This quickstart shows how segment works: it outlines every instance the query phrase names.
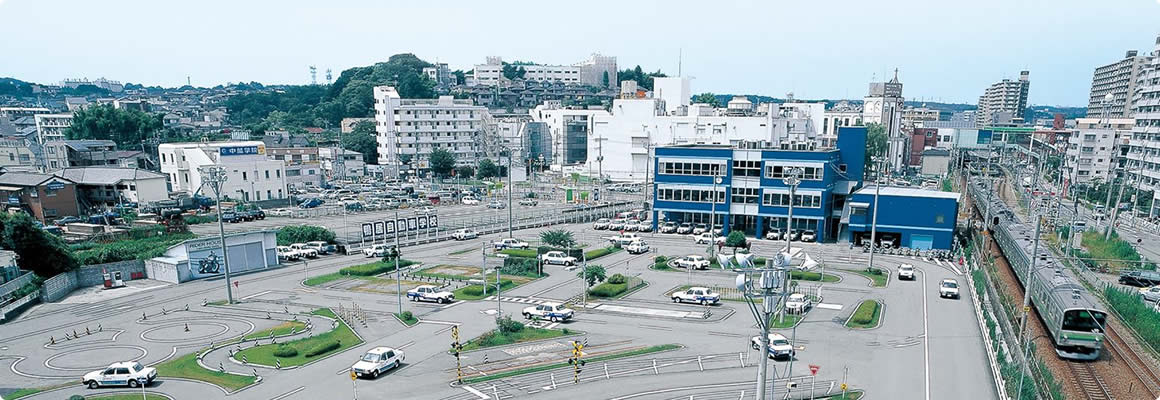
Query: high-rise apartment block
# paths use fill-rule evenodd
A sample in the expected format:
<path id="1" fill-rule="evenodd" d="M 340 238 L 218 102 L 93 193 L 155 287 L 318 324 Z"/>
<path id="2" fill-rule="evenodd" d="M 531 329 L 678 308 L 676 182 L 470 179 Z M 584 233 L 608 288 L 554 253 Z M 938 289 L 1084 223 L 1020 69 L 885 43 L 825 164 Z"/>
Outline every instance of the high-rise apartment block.
<path id="1" fill-rule="evenodd" d="M 378 86 L 374 88 L 376 138 L 379 150 L 379 164 L 383 166 L 383 173 L 388 177 L 397 177 L 403 170 L 425 170 L 429 168 L 429 155 L 436 149 L 446 150 L 456 155 L 456 166 L 475 166 L 484 153 L 484 131 L 485 119 L 489 119 L 486 107 L 473 105 L 470 100 L 458 100 L 450 96 L 442 96 L 437 99 L 402 99 L 395 88 L 390 86 Z"/>
<path id="2" fill-rule="evenodd" d="M 982 126 L 1001 124 L 1016 124 L 1024 122 L 1029 90 L 1029 71 L 1021 71 L 1018 80 L 1004 79 L 988 87 L 979 99 L 976 115 L 976 123 Z"/>
<path id="3" fill-rule="evenodd" d="M 1134 98 L 1136 86 L 1141 72 L 1151 59 L 1149 55 L 1138 55 L 1137 50 L 1129 50 L 1124 58 L 1116 62 L 1096 68 L 1092 80 L 1087 116 L 1091 118 L 1130 118 L 1134 111 Z M 1111 101 L 1105 105 L 1105 98 L 1108 93 L 1112 94 Z"/>
<path id="4" fill-rule="evenodd" d="M 1155 41 L 1155 49 L 1152 53 L 1148 63 L 1143 65 L 1136 83 L 1134 101 L 1134 116 L 1136 121 L 1129 144 L 1125 165 L 1129 178 L 1129 182 L 1135 182 L 1142 190 L 1153 190 L 1152 208 L 1148 211 L 1150 216 L 1159 215 L 1160 211 L 1160 188 L 1160 35 Z"/>

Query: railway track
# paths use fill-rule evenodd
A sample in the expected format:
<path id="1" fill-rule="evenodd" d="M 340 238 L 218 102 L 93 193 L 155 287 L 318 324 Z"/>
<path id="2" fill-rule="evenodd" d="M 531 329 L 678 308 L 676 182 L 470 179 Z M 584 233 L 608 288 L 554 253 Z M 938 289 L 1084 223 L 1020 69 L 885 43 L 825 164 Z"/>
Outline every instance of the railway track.
<path id="1" fill-rule="evenodd" d="M 1110 325 L 1110 324 L 1106 326 L 1105 339 L 1105 346 L 1117 360 L 1124 362 L 1130 368 L 1128 368 L 1143 384 L 1145 390 L 1152 396 L 1160 396 L 1160 372 L 1157 372 L 1152 364 L 1147 362 L 1125 342 L 1119 333 Z"/>
<path id="2" fill-rule="evenodd" d="M 1067 365 L 1073 376 L 1073 380 L 1080 392 L 1084 394 L 1086 399 L 1091 400 L 1114 400 L 1115 398 L 1111 393 L 1109 388 L 1102 378 L 1095 372 L 1090 363 L 1086 362 L 1066 362 Z"/>

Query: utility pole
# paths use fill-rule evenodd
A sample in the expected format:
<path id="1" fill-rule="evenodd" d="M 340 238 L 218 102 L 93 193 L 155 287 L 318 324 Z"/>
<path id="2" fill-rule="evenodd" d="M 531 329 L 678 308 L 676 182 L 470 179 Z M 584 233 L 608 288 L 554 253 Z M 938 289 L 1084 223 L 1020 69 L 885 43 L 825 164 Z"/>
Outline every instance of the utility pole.
<path id="1" fill-rule="evenodd" d="M 1025 337 L 1027 326 L 1027 321 L 1030 308 L 1030 296 L 1031 290 L 1025 290 L 1022 312 L 1020 337 L 1023 341 L 1020 351 L 1024 363 L 1021 370 L 1028 368 L 1026 361 L 1027 361 L 1026 350 L 1028 347 L 1029 338 Z M 1042 223 L 1042 218 L 1036 215 L 1036 225 L 1031 262 L 1026 275 L 1028 281 L 1025 287 L 1029 288 L 1032 287 L 1032 280 L 1035 274 L 1036 262 L 1039 257 L 1038 251 L 1040 236 L 1040 230 Z M 1017 393 L 1022 393 L 1022 387 L 1024 378 L 1026 374 L 1020 373 L 1020 376 Z"/>
<path id="2" fill-rule="evenodd" d="M 1126 167 L 1118 169 L 1124 172 L 1124 179 L 1121 179 L 1119 192 L 1115 203 L 1109 212 L 1111 213 L 1108 223 L 1107 229 L 1105 233 L 1105 241 L 1109 240 L 1119 213 L 1120 206 L 1126 183 L 1127 174 Z M 1109 196 L 1110 194 L 1110 187 L 1109 189 Z"/>
<path id="3" fill-rule="evenodd" d="M 796 189 L 797 185 L 799 185 L 801 180 L 799 176 L 802 172 L 801 168 L 793 168 L 788 171 L 787 176 L 783 179 L 783 183 L 789 187 L 790 196 L 789 197 L 788 212 L 786 236 L 786 253 L 790 255 L 791 247 L 791 242 L 793 226 L 792 221 L 793 215 L 793 211 Z"/>
<path id="4" fill-rule="evenodd" d="M 710 220 L 709 227 L 710 237 L 713 238 L 709 243 L 709 252 L 711 257 L 715 257 L 714 249 L 716 244 L 715 241 L 715 228 L 716 206 L 718 198 L 718 193 L 717 189 L 718 185 L 722 183 L 723 179 L 720 175 L 715 175 L 713 178 L 713 189 Z"/>
<path id="5" fill-rule="evenodd" d="M 880 168 L 875 167 L 875 193 L 871 228 L 870 247 L 870 252 L 867 267 L 867 272 L 873 271 L 873 265 L 874 255 L 876 251 L 875 244 L 876 228 L 877 214 L 879 202 L 881 182 L 880 177 Z M 877 161 L 872 158 L 872 163 L 877 167 Z"/>
<path id="6" fill-rule="evenodd" d="M 513 219 L 512 200 L 512 196 L 514 189 L 512 178 L 513 165 L 512 160 L 512 152 L 510 148 L 505 148 L 508 156 L 508 168 L 507 172 L 508 178 L 508 203 L 507 207 L 509 212 L 508 225 L 508 230 L 509 238 L 513 238 Z"/>
<path id="7" fill-rule="evenodd" d="M 784 312 L 783 302 L 779 300 L 788 289 L 788 274 L 787 267 L 791 261 L 789 255 L 784 253 L 779 253 L 767 260 L 767 265 L 763 268 L 755 268 L 740 270 L 735 280 L 737 289 L 743 293 L 751 312 L 755 318 L 760 329 L 761 350 L 758 377 L 757 400 L 765 400 L 767 396 L 770 322 L 775 312 Z M 754 298 L 760 298 L 762 302 L 759 306 Z M 758 281 L 754 282 L 755 274 Z"/>
<path id="8" fill-rule="evenodd" d="M 222 219 L 221 191 L 223 185 L 228 179 L 227 171 L 224 167 L 217 165 L 209 165 L 200 168 L 201 180 L 203 185 L 207 185 L 214 191 L 217 211 L 217 215 L 224 272 L 226 284 L 227 300 L 230 305 L 234 303 L 232 294 L 230 269 L 229 264 L 228 253 L 224 233 L 224 225 Z"/>
<path id="9" fill-rule="evenodd" d="M 395 259 L 396 285 L 398 308 L 398 313 L 402 315 L 402 305 L 401 276 L 401 272 L 399 269 L 399 259 L 401 256 L 399 236 L 402 228 L 396 225 L 394 232 L 395 246 L 394 252 L 396 253 Z M 395 215 L 395 223 L 398 224 L 399 218 L 398 212 L 396 208 Z"/>

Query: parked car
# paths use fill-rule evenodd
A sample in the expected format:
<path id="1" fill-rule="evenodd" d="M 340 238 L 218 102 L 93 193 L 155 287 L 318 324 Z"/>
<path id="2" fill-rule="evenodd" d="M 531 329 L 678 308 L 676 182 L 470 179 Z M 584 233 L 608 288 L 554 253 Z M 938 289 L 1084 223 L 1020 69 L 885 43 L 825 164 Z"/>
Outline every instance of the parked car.
<path id="1" fill-rule="evenodd" d="M 634 219 L 630 219 L 632 220 L 626 220 L 621 230 L 623 231 L 630 232 L 636 231 L 638 226 L 639 221 Z"/>
<path id="2" fill-rule="evenodd" d="M 769 230 L 763 237 L 767 240 L 781 240 L 783 237 L 783 232 L 780 230 Z"/>
<path id="3" fill-rule="evenodd" d="M 623 229 L 626 221 L 623 219 L 618 219 L 620 218 L 616 219 L 613 219 L 609 224 L 608 229 L 618 231 Z"/>
<path id="4" fill-rule="evenodd" d="M 916 279 L 914 266 L 910 264 L 901 264 L 898 268 L 898 276 L 900 280 L 912 280 Z"/>
<path id="5" fill-rule="evenodd" d="M 610 220 L 606 218 L 601 218 L 593 223 L 593 229 L 598 230 L 604 230 L 609 229 Z"/>
<path id="6" fill-rule="evenodd" d="M 1151 287 L 1141 288 L 1139 291 L 1140 293 L 1147 302 L 1153 302 L 1160 301 L 1160 286 L 1155 286 Z"/>
<path id="7" fill-rule="evenodd" d="M 458 240 L 465 240 L 477 238 L 478 234 L 472 229 L 467 228 L 463 228 L 455 231 L 451 235 L 453 239 Z"/>
<path id="8" fill-rule="evenodd" d="M 110 365 L 103 369 L 90 372 L 84 375 L 81 382 L 91 389 L 96 389 L 103 386 L 127 386 L 133 388 L 140 386 L 147 386 L 156 378 L 157 372 L 155 368 L 142 366 L 139 362 L 117 362 Z"/>
<path id="9" fill-rule="evenodd" d="M 65 216 L 67 217 L 60 218 L 54 221 L 54 224 L 58 226 L 63 226 L 70 223 L 77 223 L 84 222 L 84 220 L 78 217 L 74 216 Z"/>
<path id="10" fill-rule="evenodd" d="M 704 287 L 692 287 L 684 291 L 678 291 L 671 294 L 672 301 L 677 303 L 686 302 L 700 303 L 701 305 L 716 304 L 720 301 L 720 294 L 712 291 L 711 289 Z"/>
<path id="11" fill-rule="evenodd" d="M 541 261 L 545 264 L 552 264 L 568 266 L 575 265 L 577 261 L 575 257 L 568 256 L 564 251 L 549 251 L 541 256 Z"/>
<path id="12" fill-rule="evenodd" d="M 476 205 L 480 204 L 480 200 L 473 197 L 468 196 L 461 199 L 461 204 L 466 205 Z"/>
<path id="13" fill-rule="evenodd" d="M 493 242 L 493 246 L 496 250 L 511 249 L 527 249 L 531 246 L 527 242 L 514 238 L 505 238 L 498 241 Z"/>
<path id="14" fill-rule="evenodd" d="M 326 242 L 322 241 L 311 241 L 306 243 L 307 247 L 316 251 L 320 255 L 324 255 L 334 253 L 336 250 L 335 246 Z"/>
<path id="15" fill-rule="evenodd" d="M 631 254 L 642 254 L 647 253 L 650 249 L 647 243 L 642 240 L 638 239 L 627 244 L 623 246 L 626 251 Z"/>
<path id="16" fill-rule="evenodd" d="M 454 302 L 454 294 L 449 291 L 447 291 L 432 285 L 422 285 L 407 291 L 406 295 L 409 300 L 414 301 L 432 301 L 440 304 Z"/>
<path id="17" fill-rule="evenodd" d="M 546 319 L 555 322 L 560 322 L 569 320 L 573 318 L 574 314 L 573 310 L 564 306 L 563 304 L 551 302 L 546 302 L 538 305 L 527 307 L 521 312 L 526 319 L 540 318 L 538 319 Z"/>
<path id="18" fill-rule="evenodd" d="M 324 202 L 321 198 L 311 198 L 303 201 L 299 204 L 299 208 L 306 209 L 315 208 L 323 204 Z"/>
<path id="19" fill-rule="evenodd" d="M 487 204 L 487 208 L 492 209 L 505 209 L 507 205 L 506 203 L 498 201 L 492 201 Z"/>
<path id="20" fill-rule="evenodd" d="M 803 294 L 799 293 L 792 293 L 786 301 L 785 308 L 787 312 L 799 314 L 806 312 L 812 307 L 812 302 L 810 298 Z"/>
<path id="21" fill-rule="evenodd" d="M 675 261 L 674 265 L 681 268 L 706 269 L 710 266 L 710 261 L 704 257 L 699 255 L 687 255 Z"/>
<path id="22" fill-rule="evenodd" d="M 639 232 L 651 232 L 652 230 L 652 225 L 650 222 L 646 221 L 641 221 L 637 223 L 635 231 Z"/>
<path id="23" fill-rule="evenodd" d="M 251 218 L 253 220 L 263 220 L 266 218 L 266 214 L 263 210 L 259 209 L 254 209 L 246 212 Z"/>
<path id="24" fill-rule="evenodd" d="M 688 223 L 682 223 L 677 227 L 676 232 L 678 234 L 688 234 L 692 233 L 694 228 L 693 228 L 692 224 Z"/>
<path id="25" fill-rule="evenodd" d="M 804 231 L 803 231 L 800 237 L 800 241 L 805 242 L 812 242 L 816 241 L 816 232 L 812 230 L 806 230 Z"/>
<path id="26" fill-rule="evenodd" d="M 701 223 L 703 224 L 696 224 L 693 229 L 691 233 L 695 235 L 699 235 L 700 234 L 708 231 L 708 226 L 709 225 Z"/>
<path id="27" fill-rule="evenodd" d="M 959 299 L 959 287 L 957 281 L 953 279 L 948 278 L 941 281 L 939 291 L 940 297 L 945 297 Z"/>
<path id="28" fill-rule="evenodd" d="M 702 232 L 694 237 L 696 244 L 707 244 L 711 243 L 718 244 L 724 244 L 727 239 L 723 236 L 716 236 L 708 232 Z"/>
<path id="29" fill-rule="evenodd" d="M 389 247 L 385 244 L 376 244 L 366 248 L 362 250 L 366 257 L 375 257 L 379 258 L 384 257 L 389 250 Z"/>
<path id="30" fill-rule="evenodd" d="M 677 224 L 673 222 L 666 222 L 657 229 L 661 233 L 676 233 L 677 229 Z"/>
<path id="31" fill-rule="evenodd" d="M 538 201 L 534 199 L 521 199 L 518 204 L 522 206 L 536 206 L 538 205 Z"/>
<path id="32" fill-rule="evenodd" d="M 292 216 L 292 211 L 289 209 L 283 208 L 271 209 L 268 215 L 278 217 L 288 217 Z"/>
<path id="33" fill-rule="evenodd" d="M 302 258 L 302 254 L 288 246 L 277 246 L 276 249 L 277 256 L 281 259 L 290 261 L 294 261 L 298 260 Z"/>
<path id="34" fill-rule="evenodd" d="M 365 377 L 376 378 L 381 374 L 391 369 L 399 367 L 401 363 L 405 358 L 405 353 L 401 350 L 388 347 L 377 347 L 371 349 L 360 358 L 351 368 L 351 372 L 360 377 Z"/>
<path id="35" fill-rule="evenodd" d="M 774 359 L 787 358 L 785 359 L 792 358 L 795 354 L 795 350 L 791 342 L 782 335 L 777 333 L 771 333 L 768 335 L 769 341 L 769 357 Z M 751 347 L 755 350 L 761 351 L 761 340 L 760 336 L 755 336 L 751 338 Z"/>
<path id="36" fill-rule="evenodd" d="M 223 212 L 221 215 L 222 222 L 231 223 L 236 223 L 243 222 L 244 219 L 241 216 L 234 212 Z"/>
<path id="37" fill-rule="evenodd" d="M 1143 287 L 1147 287 L 1160 285 L 1160 272 L 1139 270 L 1123 270 L 1119 277 L 1119 283 L 1135 286 Z"/>
<path id="38" fill-rule="evenodd" d="M 308 258 L 318 258 L 319 254 L 318 250 L 312 248 L 306 243 L 295 243 L 288 246 L 292 249 L 299 252 L 300 256 Z"/>

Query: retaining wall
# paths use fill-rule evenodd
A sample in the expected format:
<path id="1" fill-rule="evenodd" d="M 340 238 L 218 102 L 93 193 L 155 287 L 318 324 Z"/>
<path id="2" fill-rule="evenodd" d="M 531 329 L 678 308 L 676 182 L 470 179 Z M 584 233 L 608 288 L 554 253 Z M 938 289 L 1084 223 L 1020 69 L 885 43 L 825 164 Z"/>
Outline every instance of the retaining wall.
<path id="1" fill-rule="evenodd" d="M 146 277 L 144 261 L 140 260 L 125 261 L 84 266 L 72 271 L 60 274 L 45 281 L 42 290 L 42 300 L 46 302 L 55 302 L 63 298 L 77 288 L 103 285 L 105 272 L 112 273 L 120 270 L 123 280 L 132 280 L 135 274 L 140 279 Z"/>

